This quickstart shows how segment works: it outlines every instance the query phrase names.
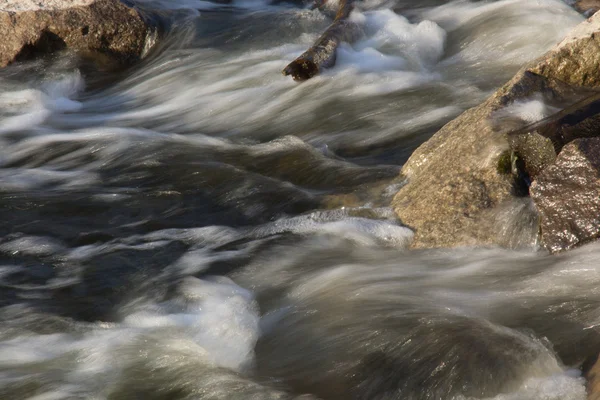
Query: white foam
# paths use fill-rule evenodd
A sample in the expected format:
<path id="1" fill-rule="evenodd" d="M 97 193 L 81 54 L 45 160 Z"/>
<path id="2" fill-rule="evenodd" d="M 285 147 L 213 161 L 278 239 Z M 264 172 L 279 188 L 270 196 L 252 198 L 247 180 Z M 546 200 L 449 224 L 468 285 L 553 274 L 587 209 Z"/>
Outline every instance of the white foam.
<path id="1" fill-rule="evenodd" d="M 72 113 L 53 113 L 52 118 L 64 125 L 146 126 L 159 131 L 190 134 L 199 132 L 256 139 L 278 132 L 307 136 L 330 145 L 356 146 L 377 144 L 430 126 L 434 127 L 483 99 L 489 92 L 480 88 L 499 75 L 510 76 L 521 64 L 546 50 L 582 18 L 565 5 L 552 0 L 523 4 L 510 0 L 496 2 L 454 2 L 422 12 L 411 21 L 389 10 L 355 11 L 351 18 L 361 25 L 365 33 L 359 42 L 340 46 L 336 67 L 300 85 L 281 75 L 280 70 L 313 43 L 327 22 L 318 11 L 290 11 L 279 17 L 284 22 L 292 19 L 302 26 L 301 34 L 291 43 L 272 40 L 263 45 L 240 51 L 220 52 L 216 49 L 170 50 L 114 88 L 115 97 L 110 91 L 85 100 L 83 111 Z M 447 31 L 460 36 L 448 42 Z M 409 96 L 414 90 L 423 90 L 423 96 Z M 361 110 L 352 118 L 348 118 L 348 111 Z M 367 136 L 357 125 L 369 127 Z M 454 54 L 447 58 L 448 45 Z"/>
<path id="2" fill-rule="evenodd" d="M 475 63 L 483 60 L 494 60 L 491 64 L 520 65 L 536 57 L 562 39 L 573 26 L 584 20 L 584 18 L 560 0 L 520 1 L 522 0 L 503 0 L 494 2 L 482 2 L 454 1 L 442 6 L 434 8 L 424 14 L 425 18 L 435 21 L 448 32 L 457 32 L 465 37 L 458 52 L 444 62 L 448 66 L 454 63 Z"/>
<path id="3" fill-rule="evenodd" d="M 46 106 L 53 111 L 60 112 L 74 112 L 80 110 L 82 106 L 80 102 L 70 99 L 81 93 L 85 88 L 85 84 L 80 72 L 77 70 L 72 73 L 64 76 L 59 79 L 46 81 L 42 86 L 42 93 L 46 94 L 44 98 Z"/>
<path id="4" fill-rule="evenodd" d="M 7 252 L 7 253 L 32 256 L 45 256 L 62 254 L 67 250 L 64 244 L 57 240 L 49 237 L 39 236 L 23 236 L 0 244 L 0 251 Z"/>
<path id="5" fill-rule="evenodd" d="M 0 108 L 9 115 L 4 117 L 0 126 L 0 134 L 16 132 L 33 129 L 46 123 L 53 114 L 60 113 L 67 113 L 79 111 L 82 107 L 81 103 L 72 99 L 84 90 L 84 81 L 78 70 L 58 78 L 49 80 L 40 85 L 38 89 L 26 89 L 10 91 L 5 91 L 0 94 Z"/>
<path id="6" fill-rule="evenodd" d="M 550 106 L 540 99 L 530 99 L 528 100 L 523 100 L 517 101 L 502 109 L 495 113 L 494 117 L 499 119 L 510 118 L 517 118 L 527 123 L 537 122 L 559 111 L 559 108 Z"/>
<path id="7" fill-rule="evenodd" d="M 579 371 L 572 370 L 568 370 L 563 373 L 544 377 L 537 377 L 526 380 L 518 391 L 512 393 L 502 394 L 486 400 L 538 400 L 542 399 L 547 400 L 585 400 L 587 396 L 585 384 L 585 380 L 579 376 Z"/>
<path id="8" fill-rule="evenodd" d="M 495 3 L 456 1 L 428 9 L 412 11 L 411 21 L 389 9 L 361 11 L 360 4 L 350 18 L 362 26 L 364 37 L 355 43 L 341 45 L 336 67 L 300 85 L 281 75 L 281 69 L 313 43 L 327 23 L 327 18 L 317 11 L 266 8 L 254 14 L 262 17 L 255 21 L 247 15 L 248 23 L 264 23 L 266 14 L 275 13 L 272 30 L 288 29 L 291 24 L 300 34 L 281 40 L 275 34 L 264 40 L 221 52 L 218 48 L 170 49 L 106 91 L 79 98 L 83 83 L 77 71 L 49 80 L 44 84 L 31 83 L 25 89 L 4 92 L 0 97 L 0 103 L 11 104 L 0 128 L 0 133 L 14 134 L 47 133 L 58 126 L 61 130 L 85 126 L 144 127 L 167 133 L 203 133 L 258 140 L 283 132 L 334 146 L 369 146 L 401 137 L 421 129 L 435 128 L 462 110 L 480 102 L 490 91 L 489 81 L 508 79 L 519 66 L 549 48 L 583 18 L 558 0 L 527 1 L 502 0 Z M 196 8 L 221 6 L 194 0 L 169 1 L 157 0 L 148 4 L 169 8 Z M 420 96 L 411 95 L 416 89 L 423 92 Z"/>
<path id="9" fill-rule="evenodd" d="M 125 368 L 133 362 L 161 362 L 162 366 L 175 369 L 179 367 L 179 353 L 187 355 L 195 360 L 195 367 L 213 365 L 243 372 L 252 365 L 254 357 L 254 346 L 259 334 L 258 321 L 258 310 L 252 293 L 236 285 L 229 278 L 215 278 L 208 280 L 188 278 L 179 285 L 178 294 L 168 301 L 157 303 L 151 301 L 124 307 L 125 316 L 122 322 L 89 324 L 85 327 L 80 323 L 80 334 L 24 335 L 8 340 L 0 341 L 0 366 L 9 369 L 28 365 L 36 369 L 39 376 L 52 375 L 52 384 L 39 394 L 40 399 L 53 398 L 65 393 L 78 398 L 106 398 L 101 395 L 119 383 Z M 21 378 L 0 372 L 0 384 L 14 383 Z M 53 365 L 62 365 L 60 370 L 53 369 Z"/>
<path id="10" fill-rule="evenodd" d="M 43 335 L 32 337 L 20 337 L 10 340 L 0 342 L 0 366 L 7 367 L 13 365 L 25 364 L 46 361 L 54 358 L 66 351 L 71 345 L 70 337 L 65 334 L 53 334 L 49 335 Z"/>
<path id="11" fill-rule="evenodd" d="M 539 12 L 537 24 L 531 24 L 530 29 L 540 25 L 544 26 L 551 21 L 557 22 L 554 29 L 564 30 L 560 25 L 574 21 L 579 22 L 585 19 L 561 0 L 541 0 L 533 1 L 507 0 L 479 3 L 466 0 L 455 0 L 430 9 L 423 14 L 427 18 L 437 22 L 446 30 L 451 31 L 468 24 L 477 19 L 492 21 L 488 17 L 504 14 L 517 18 L 511 21 L 504 21 L 507 28 L 527 21 L 536 16 L 532 13 Z"/>
<path id="12" fill-rule="evenodd" d="M 435 23 L 428 19 L 412 25 L 407 19 L 395 13 L 390 9 L 365 12 L 365 23 L 368 37 L 355 45 L 358 49 L 372 48 L 379 49 L 383 48 L 393 52 L 399 51 L 410 61 L 420 68 L 432 67 L 440 59 L 443 53 L 447 33 Z"/>
<path id="13" fill-rule="evenodd" d="M 380 248 L 354 244 L 338 248 L 336 243 L 311 234 L 306 240 L 275 249 L 269 257 L 259 257 L 240 278 L 259 292 L 286 288 L 285 301 L 322 302 L 335 311 L 348 312 L 348 320 L 337 313 L 318 320 L 326 330 L 330 323 L 345 321 L 354 329 L 370 329 L 362 323 L 371 316 L 359 307 L 363 302 L 376 310 L 389 310 L 391 316 L 406 315 L 411 318 L 434 311 L 446 315 L 466 317 L 476 321 L 503 321 L 508 325 L 517 319 L 516 329 L 497 325 L 498 333 L 530 345 L 533 352 L 541 356 L 518 370 L 524 380 L 492 400 L 585 400 L 585 382 L 578 374 L 565 369 L 547 346 L 543 329 L 552 329 L 566 335 L 567 342 L 577 343 L 578 339 L 570 336 L 586 334 L 564 327 L 571 320 L 578 325 L 598 323 L 600 314 L 595 306 L 600 279 L 600 269 L 597 262 L 600 245 L 594 244 L 564 255 L 552 257 L 528 252 L 508 252 L 504 250 L 444 250 L 436 252 L 393 252 Z M 258 311 L 252 293 L 226 278 L 204 279 L 190 278 L 182 282 L 168 301 L 140 299 L 120 310 L 124 317 L 121 322 L 92 324 L 81 328 L 78 334 L 38 335 L 31 333 L 9 340 L 0 341 L 0 364 L 7 370 L 25 366 L 43 369 L 61 365 L 60 391 L 55 385 L 47 394 L 51 398 L 58 393 L 81 394 L 82 398 L 93 398 L 88 394 L 114 384 L 128 363 L 151 360 L 167 368 L 176 368 L 181 353 L 190 355 L 202 365 L 215 365 L 243 372 L 254 362 L 253 349 L 259 334 Z M 134 243 L 144 240 L 167 241 L 173 239 L 206 242 L 210 229 L 194 230 L 166 230 L 129 240 Z M 265 310 L 269 315 L 262 323 L 263 329 L 276 328 L 279 321 L 295 311 L 294 306 L 284 302 L 283 307 Z M 536 335 L 519 327 L 536 316 Z M 324 343 L 336 343 L 340 338 L 324 335 L 316 337 Z M 315 220 L 327 221 L 327 213 L 312 215 Z M 33 238 L 17 246 L 39 246 Z M 334 237 L 342 236 L 334 220 Z M 11 377 L 0 374 L 0 384 Z M 217 235 L 227 230 L 212 229 Z"/>
<path id="14" fill-rule="evenodd" d="M 336 213 L 325 213 L 317 212 L 312 214 L 286 219 L 280 219 L 274 222 L 252 230 L 253 235 L 261 237 L 287 232 L 303 235 L 329 235 L 333 237 L 349 240 L 361 245 L 368 246 L 384 245 L 392 247 L 405 248 L 413 238 L 413 231 L 405 227 L 399 226 L 395 221 L 375 220 L 364 218 L 350 217 L 346 215 L 337 216 Z"/>
<path id="15" fill-rule="evenodd" d="M 0 94 L 0 107 L 10 113 L 8 117 L 4 117 L 0 129 L 0 134 L 24 130 L 30 128 L 40 125 L 45 122 L 52 113 L 44 107 L 41 92 L 34 90 L 20 90 L 13 92 L 7 92 Z"/>
<path id="16" fill-rule="evenodd" d="M 125 317 L 124 324 L 131 327 L 149 329 L 172 327 L 183 330 L 192 340 L 205 349 L 212 361 L 217 365 L 239 371 L 247 368 L 252 361 L 254 345 L 258 337 L 258 311 L 251 292 L 243 289 L 226 278 L 220 278 L 214 281 L 204 281 L 194 278 L 187 278 L 181 286 L 181 297 L 173 301 L 155 305 Z"/>
<path id="17" fill-rule="evenodd" d="M 372 48 L 367 48 L 357 51 L 347 44 L 344 44 L 339 48 L 337 62 L 341 65 L 339 69 L 352 68 L 362 73 L 367 72 L 376 72 L 385 71 L 391 69 L 401 69 L 406 65 L 406 61 L 403 57 L 388 55 L 384 54 Z"/>

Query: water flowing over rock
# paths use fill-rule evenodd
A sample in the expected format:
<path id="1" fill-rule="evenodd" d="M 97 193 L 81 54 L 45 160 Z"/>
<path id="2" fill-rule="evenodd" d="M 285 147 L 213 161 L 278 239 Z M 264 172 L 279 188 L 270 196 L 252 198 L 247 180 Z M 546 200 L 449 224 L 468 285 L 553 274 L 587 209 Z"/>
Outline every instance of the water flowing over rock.
<path id="1" fill-rule="evenodd" d="M 71 49 L 82 55 L 106 64 L 115 63 L 119 66 L 124 66 L 139 60 L 148 50 L 155 40 L 156 32 L 136 9 L 129 7 L 118 0 L 54 0 L 41 2 L 28 0 L 0 0 L 0 35 L 3 39 L 0 45 L 0 68 L 15 62 L 23 61 L 66 49 Z"/>
<path id="2" fill-rule="evenodd" d="M 470 245 L 507 245 L 503 233 L 506 228 L 503 218 L 498 218 L 498 210 L 510 207 L 518 198 L 527 199 L 530 182 L 542 174 L 544 182 L 549 182 L 547 167 L 552 164 L 563 146 L 578 138 L 596 136 L 600 132 L 597 115 L 600 110 L 599 96 L 597 89 L 600 85 L 600 34 L 600 13 L 577 26 L 561 43 L 537 60 L 524 67 L 514 78 L 482 104 L 467 111 L 444 127 L 414 152 L 401 171 L 409 181 L 396 195 L 392 204 L 403 223 L 416 230 L 413 247 L 446 247 Z M 530 207 L 520 218 L 527 223 L 516 226 L 524 240 L 514 246 L 533 244 L 537 238 L 534 207 Z M 541 213 L 541 224 L 549 233 L 547 216 L 555 212 L 549 209 Z M 554 251 L 563 250 L 550 243 L 545 243 L 549 236 L 541 234 L 542 244 Z M 578 243 L 588 240 L 587 236 L 574 241 Z M 588 204 L 581 215 L 587 215 Z"/>

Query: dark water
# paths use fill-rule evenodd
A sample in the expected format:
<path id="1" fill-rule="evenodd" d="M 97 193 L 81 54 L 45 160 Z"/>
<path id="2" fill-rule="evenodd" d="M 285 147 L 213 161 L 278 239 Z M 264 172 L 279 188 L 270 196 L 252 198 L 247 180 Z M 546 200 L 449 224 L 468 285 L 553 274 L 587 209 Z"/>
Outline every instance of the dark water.
<path id="1" fill-rule="evenodd" d="M 341 48 L 337 67 L 299 86 L 278 72 L 316 38 L 328 22 L 326 16 L 290 5 L 271 6 L 254 0 L 225 6 L 199 1 L 140 1 L 139 6 L 162 11 L 170 26 L 167 36 L 141 65 L 116 75 L 97 74 L 68 54 L 0 70 L 0 399 L 285 399 L 289 398 L 354 399 L 585 399 L 584 383 L 577 368 L 598 347 L 600 248 L 593 245 L 558 258 L 530 250 L 476 249 L 407 251 L 412 232 L 397 222 L 388 202 L 403 181 L 397 172 L 414 148 L 463 110 L 480 102 L 525 63 L 558 42 L 582 18 L 559 0 L 448 1 L 366 1 L 353 16 L 365 29 L 361 41 Z"/>

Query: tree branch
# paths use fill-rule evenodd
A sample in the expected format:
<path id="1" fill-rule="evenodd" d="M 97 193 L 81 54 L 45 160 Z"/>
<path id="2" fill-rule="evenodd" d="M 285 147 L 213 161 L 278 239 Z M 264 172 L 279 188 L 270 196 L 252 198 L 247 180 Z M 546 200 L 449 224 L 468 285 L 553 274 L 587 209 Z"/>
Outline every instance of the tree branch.
<path id="1" fill-rule="evenodd" d="M 339 7 L 334 21 L 309 49 L 293 61 L 282 71 L 285 76 L 291 75 L 294 80 L 299 81 L 307 80 L 316 75 L 324 68 L 329 68 L 335 66 L 337 49 L 340 43 L 345 41 L 350 42 L 355 40 L 357 35 L 357 26 L 354 22 L 347 20 L 353 8 L 353 0 L 340 0 Z"/>

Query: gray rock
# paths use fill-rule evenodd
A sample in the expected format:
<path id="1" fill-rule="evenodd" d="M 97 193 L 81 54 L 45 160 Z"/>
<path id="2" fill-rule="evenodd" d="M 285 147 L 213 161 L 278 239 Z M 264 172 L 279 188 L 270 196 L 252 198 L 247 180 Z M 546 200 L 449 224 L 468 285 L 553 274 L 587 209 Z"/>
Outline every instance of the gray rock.
<path id="1" fill-rule="evenodd" d="M 600 81 L 600 13 L 575 28 L 561 43 L 537 60 L 524 67 L 514 78 L 482 104 L 465 112 L 445 126 L 414 152 L 401 171 L 409 182 L 399 190 L 392 202 L 392 206 L 403 223 L 416 230 L 412 246 L 418 248 L 475 245 L 506 245 L 506 238 L 498 234 L 508 229 L 497 216 L 500 209 L 505 214 L 512 203 L 524 210 L 531 210 L 532 215 L 521 215 L 528 223 L 519 228 L 523 232 L 515 232 L 519 237 L 526 238 L 528 232 L 536 232 L 529 223 L 535 219 L 535 207 L 523 207 L 523 203 L 515 200 L 527 197 L 529 183 L 551 165 L 564 145 L 577 138 L 597 136 L 600 132 L 600 97 L 598 90 Z M 519 111 L 527 101 L 538 101 L 545 107 L 550 118 L 534 123 L 519 115 Z M 529 245 L 534 244 L 537 234 L 530 233 Z M 517 247 L 528 244 L 524 242 L 510 244 Z"/>
<path id="2" fill-rule="evenodd" d="M 559 154 L 555 163 L 547 167 L 533 183 L 530 190 L 532 198 L 540 214 L 541 232 L 541 242 L 550 252 L 557 252 L 567 250 L 600 237 L 600 138 L 576 139 L 565 146 Z"/>
<path id="3" fill-rule="evenodd" d="M 600 15 L 595 15 L 574 28 L 563 41 L 530 66 L 529 70 L 543 76 L 560 80 L 570 85 L 596 87 L 600 85 L 600 74 L 595 73 L 600 67 Z"/>
<path id="4" fill-rule="evenodd" d="M 116 66 L 126 66 L 141 59 L 155 41 L 157 33 L 136 9 L 126 6 L 118 0 L 49 0 L 44 2 L 28 0 L 0 0 L 0 35 L 3 39 L 0 43 L 0 67 L 4 67 L 12 63 L 31 59 L 65 49 L 70 49 L 84 56 L 100 61 L 104 64 L 116 64 Z"/>

